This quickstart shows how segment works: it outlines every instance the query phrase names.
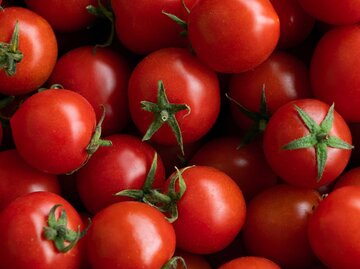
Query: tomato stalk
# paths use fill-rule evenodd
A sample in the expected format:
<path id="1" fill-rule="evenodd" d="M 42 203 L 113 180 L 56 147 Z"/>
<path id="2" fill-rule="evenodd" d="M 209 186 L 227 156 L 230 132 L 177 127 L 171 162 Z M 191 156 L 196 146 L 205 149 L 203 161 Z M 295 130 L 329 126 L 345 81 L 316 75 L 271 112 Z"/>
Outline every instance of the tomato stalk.
<path id="1" fill-rule="evenodd" d="M 19 44 L 19 25 L 18 20 L 15 25 L 13 33 L 11 38 L 10 43 L 0 42 L 0 68 L 4 70 L 8 76 L 12 76 L 15 75 L 16 71 L 16 64 L 20 62 L 22 60 L 23 56 L 22 52 L 18 50 Z"/>

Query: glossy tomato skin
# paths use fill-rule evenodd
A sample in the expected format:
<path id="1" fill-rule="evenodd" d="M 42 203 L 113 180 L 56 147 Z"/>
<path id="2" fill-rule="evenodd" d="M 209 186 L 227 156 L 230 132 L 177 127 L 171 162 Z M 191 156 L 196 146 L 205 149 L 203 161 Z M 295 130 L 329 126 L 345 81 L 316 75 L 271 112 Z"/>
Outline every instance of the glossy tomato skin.
<path id="1" fill-rule="evenodd" d="M 288 53 L 280 51 L 275 51 L 261 64 L 252 70 L 245 72 L 231 75 L 229 81 L 229 86 L 228 95 L 249 110 L 253 112 L 260 112 L 260 105 L 262 90 L 264 86 L 267 107 L 267 111 L 270 116 L 281 106 L 288 102 L 296 99 L 309 98 L 311 94 L 309 71 L 305 64 L 300 60 L 294 56 Z M 248 130 L 254 122 L 247 117 L 231 102 L 231 113 L 236 124 L 243 130 Z"/>
<path id="2" fill-rule="evenodd" d="M 321 199 L 320 194 L 311 189 L 299 188 L 289 185 L 281 184 L 263 191 L 256 196 L 249 202 L 245 225 L 243 231 L 243 237 L 246 250 L 251 255 L 265 257 L 277 263 L 283 268 L 307 268 L 316 263 L 316 258 L 310 246 L 307 236 L 307 230 L 308 218 L 312 213 L 313 207 L 317 206 Z"/>
<path id="3" fill-rule="evenodd" d="M 178 214 L 178 218 L 173 224 L 176 234 L 177 242 L 177 247 L 186 251 L 197 254 L 208 254 L 219 251 L 226 247 L 237 235 L 244 224 L 246 212 L 246 207 L 244 198 L 240 189 L 234 181 L 227 175 L 221 171 L 215 168 L 206 166 L 192 166 L 182 172 L 182 176 L 186 185 L 186 190 L 181 199 L 177 202 Z M 169 179 L 165 185 L 164 189 L 166 190 L 169 182 Z"/>
<path id="4" fill-rule="evenodd" d="M 317 177 L 317 167 L 315 151 L 314 147 L 292 150 L 288 150 L 282 149 L 285 145 L 294 140 L 300 138 L 309 134 L 309 131 L 295 109 L 294 105 L 296 105 L 304 111 L 318 124 L 322 122 L 329 109 L 329 105 L 316 99 L 300 99 L 288 103 L 279 108 L 272 116 L 265 130 L 263 143 L 265 156 L 270 166 L 278 176 L 288 183 L 300 187 L 317 188 L 333 181 L 340 175 L 345 168 L 349 160 L 351 154 L 351 150 L 347 150 L 327 147 L 327 159 L 322 177 L 318 182 Z M 348 126 L 342 117 L 336 111 L 335 105 L 334 120 L 329 135 L 337 137 L 351 144 L 352 139 L 350 131 Z"/>
<path id="5" fill-rule="evenodd" d="M 14 142 L 17 149 L 21 157 L 32 166 L 44 172 L 55 174 L 62 174 L 71 172 L 81 166 L 87 158 L 86 148 L 90 142 L 96 123 L 95 113 L 90 103 L 83 97 L 79 94 L 69 90 L 63 89 L 48 89 L 31 96 L 24 102 L 12 117 L 10 121 Z"/>
<path id="6" fill-rule="evenodd" d="M 23 58 L 20 63 L 16 64 L 16 74 L 12 76 L 8 76 L 3 70 L 0 70 L 0 92 L 7 95 L 16 95 L 28 93 L 37 89 L 42 86 L 51 74 L 57 58 L 57 44 L 55 35 L 49 23 L 43 18 L 30 10 L 20 7 L 7 7 L 0 14 L 0 41 L 8 43 L 11 39 L 14 29 L 17 20 L 19 24 L 19 50 L 23 53 Z"/>
<path id="7" fill-rule="evenodd" d="M 107 207 L 96 214 L 93 219 L 92 224 L 87 235 L 87 255 L 90 262 L 91 268 L 116 269 L 126 269 L 141 268 L 156 269 L 160 268 L 171 258 L 174 253 L 176 240 L 174 230 L 171 224 L 165 219 L 163 214 L 156 209 L 146 204 L 133 201 L 126 201 L 113 204 Z"/>
<path id="8" fill-rule="evenodd" d="M 81 218 L 75 209 L 65 200 L 59 195 L 48 192 L 35 192 L 20 197 L 9 204 L 0 214 L 0 227 L 4 232 L 0 234 L 0 244 L 1 250 L 0 255 L 1 261 L 0 268 L 27 269 L 33 268 L 44 269 L 57 268 L 55 267 L 70 269 L 78 269 L 85 256 L 85 247 L 81 240 L 68 252 L 64 254 L 58 251 L 55 247 L 53 241 L 46 240 L 43 234 L 43 227 L 47 225 L 47 219 L 50 209 L 57 204 L 62 204 L 61 208 L 66 211 L 68 223 L 67 227 L 72 230 L 77 231 L 78 227 L 84 229 Z M 59 217 L 60 209 L 56 211 L 56 217 Z"/>
<path id="9" fill-rule="evenodd" d="M 359 91 L 360 87 L 360 79 L 354 67 L 360 65 L 360 53 L 357 49 L 360 43 L 360 28 L 356 25 L 337 27 L 327 32 L 317 44 L 311 61 L 310 70 L 310 76 L 314 97 L 329 104 L 334 102 L 337 110 L 348 122 L 360 122 L 360 113 L 358 109 L 360 105 Z"/>
<path id="10" fill-rule="evenodd" d="M 164 85 L 166 94 L 170 103 L 181 104 L 187 104 L 190 108 L 190 113 L 186 110 L 182 110 L 175 115 L 180 127 L 184 144 L 196 141 L 207 134 L 217 119 L 220 109 L 220 95 L 219 82 L 216 73 L 198 61 L 191 53 L 184 49 L 178 48 L 166 48 L 150 54 L 141 61 L 135 68 L 131 75 L 129 83 L 128 94 L 129 106 L 131 117 L 138 129 L 144 134 L 150 125 L 154 118 L 153 114 L 142 109 L 140 105 L 140 101 L 145 101 L 156 102 L 158 90 L 158 81 L 162 80 Z M 157 143 L 168 145 L 176 145 L 177 141 L 172 131 L 168 125 L 165 124 L 153 135 L 152 140 Z"/>
<path id="11" fill-rule="evenodd" d="M 264 269 L 280 269 L 280 267 L 276 264 L 270 260 L 262 257 L 250 256 L 245 256 L 238 258 L 234 259 L 219 267 L 219 269 L 255 269 L 259 268 Z"/>
<path id="12" fill-rule="evenodd" d="M 60 1 L 52 0 L 44 2 L 40 0 L 26 0 L 25 3 L 28 8 L 45 18 L 49 23 L 55 31 L 66 32 L 74 32 L 89 26 L 95 21 L 96 17 L 88 12 L 85 8 L 89 5 L 94 5 L 98 4 L 96 0 L 76 0 Z"/>
<path id="13" fill-rule="evenodd" d="M 337 189 L 345 186 L 354 185 L 360 185 L 360 167 L 355 167 L 345 172 L 337 179 L 333 189 Z"/>
<path id="14" fill-rule="evenodd" d="M 122 0 L 112 0 L 111 3 L 115 17 L 115 26 L 117 36 L 121 42 L 126 47 L 135 53 L 144 55 L 163 48 L 170 47 L 183 47 L 188 43 L 187 38 L 179 35 L 184 29 L 161 12 L 163 11 L 175 15 L 184 20 L 187 20 L 187 14 L 180 1 L 174 0 L 136 0 L 132 1 Z M 185 0 L 184 3 L 190 9 L 199 0 Z"/>
<path id="15" fill-rule="evenodd" d="M 60 186 L 56 176 L 41 172 L 27 164 L 19 155 L 15 149 L 0 151 L 0 179 L 1 177 L 0 186 L 0 211 L 4 209 L 8 204 L 16 198 L 31 192 L 40 191 L 46 191 L 55 193 L 60 195 Z"/>
<path id="16" fill-rule="evenodd" d="M 337 269 L 343 268 L 344 269 L 357 268 L 360 263 L 360 244 L 360 233 L 358 228 L 360 224 L 359 216 L 360 186 L 346 186 L 333 191 L 318 205 L 309 220 L 308 231 L 308 237 L 312 248 L 316 255 L 324 264 L 330 268 Z"/>
<path id="17" fill-rule="evenodd" d="M 225 73 L 237 73 L 249 70 L 260 64 L 270 55 L 277 45 L 280 33 L 280 29 L 279 18 L 269 0 L 257 0 L 253 1 L 241 0 L 228 0 L 224 1 L 210 0 L 200 0 L 193 8 L 190 13 L 188 21 L 188 32 L 191 45 L 199 59 L 207 64 L 213 69 L 218 72 Z"/>
<path id="18" fill-rule="evenodd" d="M 127 99 L 127 87 L 130 74 L 130 66 L 122 55 L 109 48 L 97 48 L 94 53 L 94 47 L 88 46 L 82 46 L 69 51 L 59 58 L 47 83 L 50 87 L 53 84 L 61 84 L 64 88 L 75 91 L 83 96 L 92 104 L 97 116 L 97 120 L 99 120 L 103 112 L 101 105 L 103 105 L 106 113 L 102 128 L 103 135 L 108 135 L 122 131 L 127 125 L 129 118 Z"/>
<path id="19" fill-rule="evenodd" d="M 95 213 L 107 206 L 113 203 L 130 199 L 124 197 L 114 196 L 114 194 L 122 190 L 129 189 L 142 189 L 149 171 L 156 151 L 148 144 L 142 141 L 137 137 L 125 134 L 116 134 L 105 138 L 112 141 L 112 146 L 100 148 L 92 157 L 86 165 L 76 173 L 77 188 L 80 195 L 81 199 L 85 206 L 90 212 Z M 163 185 L 165 178 L 165 173 L 163 164 L 160 156 L 157 156 L 157 167 L 154 179 L 153 187 L 158 188 Z"/>

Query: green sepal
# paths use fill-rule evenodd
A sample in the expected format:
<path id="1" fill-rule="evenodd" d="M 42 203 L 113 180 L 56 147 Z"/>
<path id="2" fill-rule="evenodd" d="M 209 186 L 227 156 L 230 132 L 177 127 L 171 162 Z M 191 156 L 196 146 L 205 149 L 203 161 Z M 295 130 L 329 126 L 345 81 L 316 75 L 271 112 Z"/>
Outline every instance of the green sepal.
<path id="1" fill-rule="evenodd" d="M 185 269 L 187 269 L 187 266 L 185 261 L 182 257 L 178 256 L 175 256 L 171 258 L 166 264 L 161 267 L 161 269 L 174 269 L 178 268 L 178 264 L 180 263 L 183 267 Z"/>
<path id="2" fill-rule="evenodd" d="M 173 14 L 165 12 L 163 9 L 162 13 L 168 17 L 183 28 L 183 31 L 180 32 L 180 35 L 186 37 L 188 34 L 188 26 L 187 22 L 181 19 L 177 16 Z"/>

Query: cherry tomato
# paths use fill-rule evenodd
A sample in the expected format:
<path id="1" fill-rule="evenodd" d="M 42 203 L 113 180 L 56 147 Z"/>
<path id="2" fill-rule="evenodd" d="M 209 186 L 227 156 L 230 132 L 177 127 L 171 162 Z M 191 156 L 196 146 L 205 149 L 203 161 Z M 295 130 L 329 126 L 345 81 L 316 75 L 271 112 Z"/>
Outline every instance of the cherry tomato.
<path id="1" fill-rule="evenodd" d="M 163 214 L 156 209 L 146 204 L 133 201 L 125 201 L 110 205 L 96 214 L 93 219 L 92 224 L 87 235 L 87 252 L 91 268 L 116 269 L 127 269 L 138 268 L 159 269 L 171 258 L 175 250 L 175 233 L 171 224 L 165 219 Z"/>
<path id="2" fill-rule="evenodd" d="M 345 186 L 354 185 L 360 185 L 360 167 L 355 167 L 345 172 L 337 179 L 333 189 L 337 189 Z"/>
<path id="3" fill-rule="evenodd" d="M 187 269 L 210 269 L 212 268 L 207 260 L 206 260 L 205 256 L 201 255 L 194 254 L 180 250 L 176 250 L 174 256 L 178 256 L 183 258 L 186 264 Z M 179 262 L 176 268 L 177 269 L 185 269 L 182 263 Z"/>
<path id="4" fill-rule="evenodd" d="M 238 258 L 234 259 L 219 267 L 219 269 L 255 269 L 259 268 L 264 269 L 280 269 L 280 267 L 276 264 L 270 260 L 262 257 L 250 256 L 245 256 Z"/>
<path id="5" fill-rule="evenodd" d="M 255 67 L 267 59 L 276 47 L 280 33 L 280 25 L 278 16 L 269 0 L 255 0 L 251 1 L 243 0 L 226 0 L 222 1 L 214 0 L 200 0 L 193 8 L 189 14 L 188 23 L 188 32 L 190 42 L 197 56 L 204 62 L 217 72 L 228 73 L 237 73 L 249 70 Z"/>
<path id="6" fill-rule="evenodd" d="M 57 62 L 53 71 L 48 81 L 48 85 L 57 84 L 61 84 L 64 88 L 72 90 L 82 95 L 92 104 L 97 116 L 98 121 L 101 117 L 103 111 L 100 106 L 103 105 L 106 113 L 102 128 L 103 135 L 107 135 L 119 132 L 124 129 L 128 122 L 129 116 L 127 101 L 127 87 L 130 74 L 130 67 L 122 55 L 109 48 L 96 48 L 96 52 L 94 52 L 94 47 L 87 46 L 83 46 L 72 50 L 61 56 Z"/>
<path id="7" fill-rule="evenodd" d="M 57 58 L 57 44 L 55 35 L 51 27 L 47 21 L 35 13 L 27 9 L 19 7 L 9 7 L 3 9 L 0 13 L 0 42 L 13 43 L 9 52 L 12 57 L 5 57 L 1 54 L 0 73 L 0 92 L 7 95 L 18 95 L 31 92 L 42 86 L 51 74 Z M 18 30 L 18 41 L 11 42 L 13 34 Z M 19 59 L 12 62 L 16 68 L 9 68 L 9 59 Z"/>
<path id="8" fill-rule="evenodd" d="M 65 200 L 59 195 L 48 192 L 34 192 L 29 194 L 22 196 L 11 202 L 0 214 L 0 225 L 2 232 L 0 235 L 0 246 L 1 250 L 0 254 L 1 262 L 0 268 L 25 269 L 36 268 L 40 269 L 61 268 L 75 269 L 79 268 L 85 257 L 85 246 L 80 239 L 73 248 L 64 253 L 60 252 L 55 246 L 54 241 L 46 239 L 44 227 L 50 227 L 48 220 L 50 211 L 56 205 L 62 205 L 55 212 L 55 219 L 59 220 L 61 211 L 65 209 L 67 223 L 65 227 L 69 230 L 76 232 L 80 229 L 84 229 L 81 218 L 75 209 Z"/>

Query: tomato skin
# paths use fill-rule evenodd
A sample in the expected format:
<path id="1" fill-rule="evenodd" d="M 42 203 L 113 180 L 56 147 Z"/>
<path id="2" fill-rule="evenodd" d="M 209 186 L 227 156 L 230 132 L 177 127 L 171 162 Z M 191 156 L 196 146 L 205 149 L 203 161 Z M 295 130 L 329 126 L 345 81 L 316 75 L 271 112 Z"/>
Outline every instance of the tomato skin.
<path id="1" fill-rule="evenodd" d="M 94 0 L 74 0 L 62 1 L 52 0 L 44 2 L 40 0 L 24 0 L 27 7 L 32 10 L 46 19 L 55 31 L 66 32 L 73 32 L 84 28 L 91 25 L 95 21 L 96 17 L 88 12 L 87 13 L 86 6 L 91 5 L 96 5 L 98 1 Z"/>
<path id="2" fill-rule="evenodd" d="M 217 119 L 220 109 L 220 95 L 219 82 L 216 73 L 198 61 L 191 53 L 184 49 L 178 48 L 167 48 L 155 52 L 145 57 L 135 68 L 131 75 L 129 83 L 128 94 L 129 106 L 131 117 L 137 128 L 144 134 L 150 125 L 154 118 L 153 114 L 142 109 L 139 102 L 144 101 L 156 102 L 158 90 L 158 81 L 162 80 L 164 85 L 166 94 L 170 103 L 181 104 L 187 104 L 190 108 L 190 113 L 186 110 L 182 110 L 175 115 L 180 127 L 184 144 L 193 142 L 198 140 L 206 134 L 211 128 Z M 164 124 L 152 137 L 152 141 L 160 144 L 171 145 L 176 145 L 177 141 L 171 129 L 168 125 Z"/>
<path id="3" fill-rule="evenodd" d="M 234 181 L 227 175 L 219 170 L 212 167 L 202 166 L 193 166 L 181 172 L 186 185 L 186 190 L 181 199 L 177 202 L 178 212 L 178 218 L 173 224 L 176 233 L 177 243 L 177 247 L 186 251 L 197 254 L 207 254 L 219 251 L 229 245 L 239 232 L 244 224 L 246 212 L 245 200 L 240 189 Z M 170 180 L 167 180 L 163 189 L 166 190 Z"/>
<path id="4" fill-rule="evenodd" d="M 67 215 L 68 222 L 67 227 L 72 230 L 77 231 L 79 225 L 83 229 L 82 221 L 76 210 L 65 200 L 59 195 L 48 192 L 34 192 L 18 198 L 9 204 L 0 214 L 0 227 L 4 232 L 0 234 L 0 246 L 1 250 L 0 255 L 1 261 L 0 268 L 25 269 L 36 268 L 41 269 L 60 268 L 75 269 L 79 268 L 81 263 L 85 256 L 85 247 L 81 240 L 71 250 L 64 254 L 57 251 L 52 241 L 46 240 L 43 234 L 43 227 L 47 225 L 47 217 L 51 208 L 57 204 L 61 204 Z M 60 209 L 55 212 L 60 213 Z M 60 214 L 56 214 L 58 219 Z"/>
<path id="5" fill-rule="evenodd" d="M 300 269 L 309 267 L 315 263 L 316 258 L 310 246 L 307 236 L 307 225 L 309 216 L 312 212 L 313 207 L 318 205 L 321 199 L 319 193 L 311 189 L 300 188 L 289 185 L 281 184 L 261 192 L 248 203 L 246 220 L 243 231 L 244 244 L 247 251 L 250 255 L 265 257 L 277 263 L 283 268 L 296 268 Z"/>
<path id="6" fill-rule="evenodd" d="M 19 7 L 7 7 L 0 14 L 0 41 L 8 43 L 11 38 L 17 20 L 19 23 L 19 49 L 23 54 L 23 58 L 20 63 L 16 63 L 16 74 L 10 77 L 2 70 L 0 70 L 0 92 L 7 95 L 18 95 L 28 93 L 37 89 L 44 84 L 50 75 L 57 59 L 57 44 L 55 35 L 51 27 L 47 21 L 35 13 L 27 9 Z"/>
<path id="7" fill-rule="evenodd" d="M 83 46 L 74 49 L 61 56 L 57 62 L 51 75 L 47 83 L 49 86 L 53 84 L 60 84 L 65 88 L 81 94 L 92 104 L 97 116 L 98 121 L 101 117 L 103 111 L 100 105 L 104 105 L 106 114 L 102 127 L 102 135 L 108 135 L 119 132 L 125 128 L 129 119 L 129 115 L 127 97 L 127 87 L 130 74 L 130 67 L 122 55 L 109 48 L 97 48 L 94 54 L 94 47 L 88 46 Z"/>
<path id="8" fill-rule="evenodd" d="M 188 269 L 210 269 L 212 268 L 206 259 L 205 256 L 201 255 L 199 255 L 187 252 L 177 249 L 175 252 L 174 256 L 178 256 L 182 257 L 185 261 L 187 268 Z M 178 269 L 184 269 L 183 265 L 180 263 L 177 264 L 179 265 L 175 268 Z"/>
<path id="9" fill-rule="evenodd" d="M 357 268 L 360 263 L 360 233 L 358 228 L 360 224 L 359 216 L 360 186 L 346 186 L 333 191 L 318 205 L 309 220 L 308 229 L 308 236 L 312 249 L 320 260 L 327 266 L 333 269 L 344 269 Z"/>
<path id="10" fill-rule="evenodd" d="M 360 167 L 355 167 L 351 169 L 342 174 L 337 180 L 333 188 L 334 190 L 345 186 L 354 185 L 360 185 Z"/>
<path id="11" fill-rule="evenodd" d="M 227 0 L 223 1 L 211 0 L 200 0 L 193 8 L 189 14 L 188 23 L 188 32 L 191 45 L 199 59 L 207 64 L 213 69 L 218 72 L 225 73 L 240 73 L 251 69 L 263 62 L 272 52 L 275 48 L 279 38 L 280 32 L 279 18 L 269 0 L 257 0 L 253 1 L 241 0 Z"/>
<path id="12" fill-rule="evenodd" d="M 96 123 L 95 113 L 89 102 L 79 94 L 69 90 L 63 89 L 48 89 L 33 95 L 24 102 L 11 118 L 10 123 L 13 135 L 15 145 L 21 157 L 32 166 L 44 172 L 54 174 L 63 174 L 71 172 L 82 165 L 87 158 L 86 148 L 90 142 Z"/>
<path id="13" fill-rule="evenodd" d="M 360 65 L 360 53 L 357 49 L 360 44 L 360 28 L 355 24 L 350 26 L 336 27 L 325 34 L 317 44 L 311 61 L 310 70 L 310 76 L 314 97 L 329 104 L 334 102 L 336 106 L 337 111 L 345 118 L 347 122 L 360 122 L 360 113 L 358 109 L 360 105 L 359 91 L 360 87 L 360 79 L 354 67 Z"/>
<path id="14" fill-rule="evenodd" d="M 299 116 L 294 106 L 295 104 L 304 111 L 318 124 L 322 122 L 329 109 L 327 104 L 315 99 L 300 99 L 288 103 L 279 108 L 272 116 L 265 130 L 263 143 L 265 156 L 270 166 L 278 176 L 288 183 L 300 187 L 317 188 L 333 181 L 342 173 L 348 162 L 352 151 L 328 147 L 327 152 L 328 155 L 323 174 L 320 181 L 317 180 L 317 165 L 314 147 L 292 150 L 286 150 L 282 147 L 294 140 L 309 134 L 309 131 Z M 338 137 L 350 144 L 352 140 L 351 134 L 349 128 L 343 118 L 336 111 L 335 106 L 334 119 L 329 135 Z"/>
<path id="15" fill-rule="evenodd" d="M 246 256 L 234 259 L 219 267 L 218 269 L 255 269 L 259 268 L 264 269 L 280 269 L 280 267 L 272 261 L 262 257 L 250 256 Z"/>
<path id="16" fill-rule="evenodd" d="M 132 201 L 126 201 L 113 204 L 98 212 L 94 217 L 90 228 L 87 235 L 87 252 L 91 268 L 116 269 L 128 269 L 139 268 L 156 269 L 160 268 L 171 258 L 174 253 L 176 240 L 174 230 L 172 226 L 157 209 L 143 203 Z"/>
<path id="17" fill-rule="evenodd" d="M 78 171 L 76 175 L 77 187 L 79 193 L 82 201 L 86 207 L 90 212 L 95 213 L 113 203 L 130 199 L 123 197 L 115 197 L 114 194 L 122 190 L 129 189 L 142 189 L 155 154 L 155 150 L 150 145 L 134 136 L 123 134 L 116 134 L 105 138 L 113 142 L 111 147 L 103 147 L 98 150 L 84 167 Z M 157 168 L 154 179 L 153 187 L 158 188 L 163 185 L 165 178 L 165 173 L 163 164 L 160 156 L 157 156 Z"/>

